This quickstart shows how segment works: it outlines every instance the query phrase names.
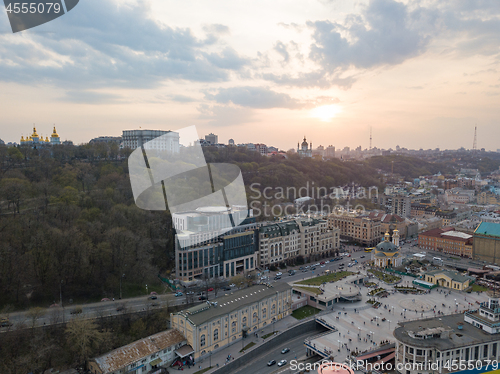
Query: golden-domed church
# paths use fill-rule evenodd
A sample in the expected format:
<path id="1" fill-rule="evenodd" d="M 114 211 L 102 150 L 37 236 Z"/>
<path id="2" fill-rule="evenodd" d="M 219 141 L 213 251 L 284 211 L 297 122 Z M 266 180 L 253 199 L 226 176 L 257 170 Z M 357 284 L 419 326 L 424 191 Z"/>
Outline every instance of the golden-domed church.
<path id="1" fill-rule="evenodd" d="M 393 268 L 401 266 L 403 258 L 400 252 L 399 237 L 399 231 L 394 229 L 393 234 L 392 243 L 390 240 L 390 236 L 387 231 L 384 236 L 384 240 L 377 245 L 372 252 L 372 259 L 376 267 L 386 268 L 387 267 L 393 267 Z"/>
<path id="2" fill-rule="evenodd" d="M 20 142 L 21 145 L 34 146 L 39 146 L 52 145 L 61 144 L 60 138 L 55 126 L 53 127 L 53 131 L 51 135 L 50 140 L 48 136 L 45 137 L 38 135 L 35 125 L 33 128 L 33 133 L 25 138 L 24 136 L 21 137 Z"/>
<path id="3" fill-rule="evenodd" d="M 305 135 L 302 143 L 300 148 L 298 142 L 297 148 L 297 152 L 300 157 L 312 157 L 312 144 L 311 142 L 309 146 L 306 140 L 306 139 Z"/>

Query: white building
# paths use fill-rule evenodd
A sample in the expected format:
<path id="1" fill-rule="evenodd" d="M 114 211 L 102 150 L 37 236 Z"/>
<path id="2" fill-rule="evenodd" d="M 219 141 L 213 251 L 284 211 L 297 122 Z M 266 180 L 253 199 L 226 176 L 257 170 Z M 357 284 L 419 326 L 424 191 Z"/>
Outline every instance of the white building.
<path id="1" fill-rule="evenodd" d="M 136 149 L 144 146 L 145 149 L 152 149 L 174 153 L 179 153 L 179 133 L 171 131 L 155 130 L 144 130 L 124 130 L 122 134 L 122 143 L 124 148 Z"/>

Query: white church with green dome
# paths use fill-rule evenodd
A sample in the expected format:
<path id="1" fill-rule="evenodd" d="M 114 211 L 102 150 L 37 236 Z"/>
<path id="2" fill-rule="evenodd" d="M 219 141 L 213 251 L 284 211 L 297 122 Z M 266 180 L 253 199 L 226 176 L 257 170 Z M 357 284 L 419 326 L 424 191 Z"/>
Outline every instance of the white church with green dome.
<path id="1" fill-rule="evenodd" d="M 372 252 L 372 259 L 376 267 L 384 268 L 389 267 L 395 268 L 401 266 L 402 264 L 403 257 L 400 252 L 399 236 L 399 232 L 397 229 L 393 231 L 392 243 L 390 240 L 390 236 L 387 231 L 384 236 L 384 240 L 377 245 Z"/>

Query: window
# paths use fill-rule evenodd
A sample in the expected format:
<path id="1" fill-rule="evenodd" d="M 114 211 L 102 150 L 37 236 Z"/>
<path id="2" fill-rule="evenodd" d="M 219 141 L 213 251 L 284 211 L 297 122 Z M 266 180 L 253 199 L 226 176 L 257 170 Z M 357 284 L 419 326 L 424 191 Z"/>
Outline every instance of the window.
<path id="1" fill-rule="evenodd" d="M 243 327 L 246 327 L 247 321 L 247 317 L 243 317 L 242 321 Z"/>
<path id="2" fill-rule="evenodd" d="M 218 329 L 215 329 L 214 332 L 214 341 L 218 340 L 219 338 L 219 334 Z"/>
<path id="3" fill-rule="evenodd" d="M 263 308 L 262 313 L 263 318 L 266 318 L 266 310 L 267 312 L 266 308 Z"/>
<path id="4" fill-rule="evenodd" d="M 231 325 L 232 330 L 231 330 L 233 334 L 236 330 L 236 321 L 233 321 Z"/>
<path id="5" fill-rule="evenodd" d="M 202 334 L 200 340 L 200 346 L 203 347 L 205 346 L 205 334 Z"/>
<path id="6" fill-rule="evenodd" d="M 257 312 L 254 312 L 253 315 L 253 322 L 254 324 L 257 323 L 257 317 L 258 319 Z"/>

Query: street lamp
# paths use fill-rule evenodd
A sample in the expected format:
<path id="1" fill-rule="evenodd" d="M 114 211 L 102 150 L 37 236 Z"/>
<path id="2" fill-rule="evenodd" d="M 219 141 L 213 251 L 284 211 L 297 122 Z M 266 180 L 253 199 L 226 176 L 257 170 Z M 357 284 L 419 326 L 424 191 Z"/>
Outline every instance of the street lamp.
<path id="1" fill-rule="evenodd" d="M 122 274 L 122 276 L 120 278 L 120 290 L 119 299 L 122 299 L 122 280 L 125 275 L 126 274 Z"/>
<path id="2" fill-rule="evenodd" d="M 340 340 L 338 340 L 338 352 L 340 352 Z"/>
<path id="3" fill-rule="evenodd" d="M 210 359 L 210 365 L 209 365 L 211 368 L 212 364 L 211 363 L 212 351 L 209 351 Z"/>
<path id="4" fill-rule="evenodd" d="M 146 294 L 148 294 L 148 286 L 146 283 Z"/>

